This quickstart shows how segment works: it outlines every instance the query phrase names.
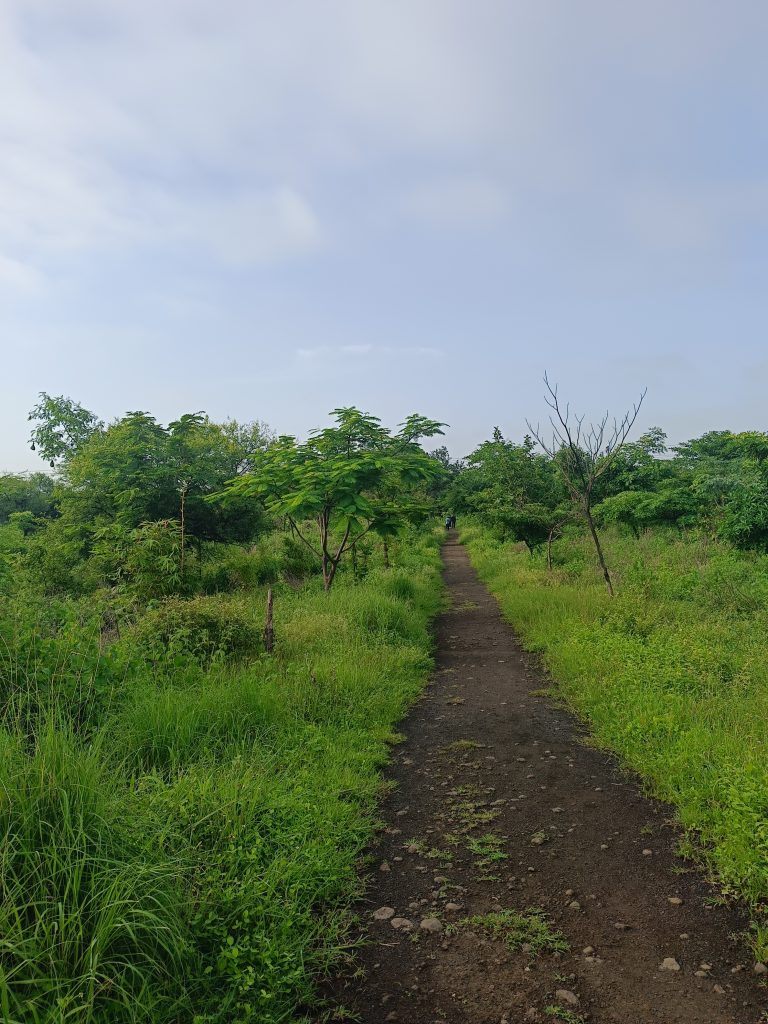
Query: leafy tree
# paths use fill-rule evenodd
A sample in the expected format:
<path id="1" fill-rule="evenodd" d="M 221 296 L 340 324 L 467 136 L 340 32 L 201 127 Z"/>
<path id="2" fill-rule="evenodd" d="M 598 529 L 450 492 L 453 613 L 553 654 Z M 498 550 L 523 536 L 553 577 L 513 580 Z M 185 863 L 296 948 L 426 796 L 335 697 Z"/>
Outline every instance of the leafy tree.
<path id="1" fill-rule="evenodd" d="M 50 476 L 44 473 L 35 473 L 31 474 L 7 474 L 0 476 L 0 526 L 8 521 L 10 516 L 15 513 L 28 512 L 37 517 L 49 517 L 55 514 L 54 482 Z"/>
<path id="2" fill-rule="evenodd" d="M 32 449 L 38 451 L 42 457 L 48 461 L 53 469 L 56 460 L 68 461 L 102 425 L 96 415 L 66 396 L 51 396 L 42 391 L 37 403 L 29 413 L 28 420 L 37 423 L 31 431 L 30 440 Z"/>
<path id="3" fill-rule="evenodd" d="M 533 440 L 529 436 L 519 445 L 505 439 L 499 428 L 495 428 L 492 440 L 483 443 L 466 459 L 467 468 L 460 477 L 456 489 L 461 507 L 475 514 L 502 537 L 525 543 L 532 553 L 550 538 L 550 533 L 564 517 L 562 507 L 565 493 L 549 458 L 534 451 Z"/>
<path id="4" fill-rule="evenodd" d="M 629 528 L 635 536 L 639 537 L 641 531 L 656 526 L 678 524 L 682 525 L 695 522 L 696 512 L 693 494 L 689 488 L 668 485 L 658 491 L 624 491 L 605 499 L 594 507 L 596 521 L 601 525 L 623 525 Z"/>
<path id="5" fill-rule="evenodd" d="M 443 424 L 416 415 L 409 417 L 396 434 L 389 433 L 377 418 L 350 407 L 333 410 L 334 425 L 316 432 L 303 444 L 286 435 L 255 457 L 252 471 L 231 483 L 217 499 L 225 503 L 244 497 L 259 500 L 271 514 L 285 518 L 298 537 L 320 560 L 325 590 L 330 590 L 343 556 L 371 531 L 387 537 L 425 513 L 429 506 L 420 490 L 437 478 L 442 471 L 439 462 L 426 454 L 417 440 L 441 433 Z"/>

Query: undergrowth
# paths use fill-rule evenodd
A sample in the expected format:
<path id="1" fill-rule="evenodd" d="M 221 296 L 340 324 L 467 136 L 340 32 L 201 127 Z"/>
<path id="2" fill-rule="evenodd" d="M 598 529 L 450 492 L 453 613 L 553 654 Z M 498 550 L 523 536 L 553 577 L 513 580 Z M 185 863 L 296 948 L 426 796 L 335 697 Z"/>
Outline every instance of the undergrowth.
<path id="1" fill-rule="evenodd" d="M 263 580 L 276 574 L 231 558 L 227 567 L 250 585 L 234 594 L 170 601 L 106 631 L 97 599 L 81 604 L 15 595 L 0 608 L 0 1013 L 3 1024 L 263 1024 L 314 1019 L 315 980 L 347 954 L 348 906 L 358 889 L 355 863 L 372 831 L 382 766 L 397 722 L 420 689 L 432 662 L 429 624 L 441 601 L 437 537 L 428 535 L 391 547 L 392 570 L 370 566 L 363 581 L 343 574 L 327 596 L 316 578 L 277 587 L 275 603 L 276 654 L 261 653 L 260 625 L 264 604 Z"/>

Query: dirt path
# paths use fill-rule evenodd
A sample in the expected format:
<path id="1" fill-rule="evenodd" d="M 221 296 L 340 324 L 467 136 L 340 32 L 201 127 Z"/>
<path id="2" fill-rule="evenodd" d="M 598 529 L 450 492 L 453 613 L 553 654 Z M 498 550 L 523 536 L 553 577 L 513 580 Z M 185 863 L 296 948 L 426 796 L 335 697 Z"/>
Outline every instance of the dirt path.
<path id="1" fill-rule="evenodd" d="M 597 1024 L 757 1024 L 768 1007 L 768 988 L 737 936 L 747 925 L 736 911 L 716 904 L 716 892 L 675 851 L 677 837 L 668 808 L 643 796 L 636 780 L 621 772 L 609 756 L 584 745 L 584 728 L 539 691 L 547 680 L 527 659 L 453 536 L 444 548 L 445 579 L 453 606 L 439 619 L 437 670 L 424 696 L 402 726 L 406 741 L 395 749 L 388 776 L 396 785 L 381 808 L 386 827 L 373 850 L 367 898 L 359 908 L 370 941 L 360 951 L 356 976 L 333 982 L 332 1002 L 358 1014 L 362 1022 L 486 1024 L 583 1020 Z M 461 924 L 467 919 L 510 910 L 528 917 L 528 908 L 542 908 L 552 928 L 564 934 L 569 950 L 534 953 L 535 935 L 522 936 L 527 945 L 513 950 L 503 938 L 494 938 L 486 923 Z M 569 1012 L 557 1017 L 554 1006 Z"/>

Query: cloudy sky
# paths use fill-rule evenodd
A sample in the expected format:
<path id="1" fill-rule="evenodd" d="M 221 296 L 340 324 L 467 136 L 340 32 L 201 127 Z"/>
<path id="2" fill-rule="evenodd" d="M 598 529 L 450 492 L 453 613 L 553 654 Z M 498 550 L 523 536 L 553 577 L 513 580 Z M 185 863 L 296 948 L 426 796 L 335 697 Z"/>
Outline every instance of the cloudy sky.
<path id="1" fill-rule="evenodd" d="M 541 377 L 545 369 L 587 413 L 622 409 L 648 385 L 640 427 L 660 424 L 675 441 L 711 428 L 767 428 L 768 342 L 768 5 L 762 0 L 643 0 L 472 0 L 0 0 L 0 469 L 36 468 L 26 444 L 26 415 L 40 391 L 73 396 L 107 420 L 129 409 L 149 409 L 162 421 L 203 408 L 216 418 L 264 419 L 281 432 L 304 434 L 337 405 L 355 404 L 394 424 L 414 410 L 450 422 L 447 441 L 454 455 L 463 455 L 498 425 L 513 438 L 543 413 Z"/>

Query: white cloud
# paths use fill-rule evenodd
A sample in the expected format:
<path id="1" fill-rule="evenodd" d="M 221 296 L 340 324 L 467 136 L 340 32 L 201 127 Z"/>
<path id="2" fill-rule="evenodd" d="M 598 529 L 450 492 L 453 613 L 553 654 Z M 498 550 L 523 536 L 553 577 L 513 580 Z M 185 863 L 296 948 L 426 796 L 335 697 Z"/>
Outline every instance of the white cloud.
<path id="1" fill-rule="evenodd" d="M 632 6 L 601 0 L 568 6 L 546 0 L 469 4 L 462 0 L 287 0 L 283 3 L 194 0 L 6 0 L 0 11 L 0 248 L 4 258 L 45 270 L 48 262 L 76 249 L 97 260 L 103 251 L 131 252 L 149 246 L 191 244 L 214 265 L 239 266 L 289 260 L 317 250 L 349 213 L 346 190 L 350 181 L 369 192 L 367 207 L 452 230 L 506 223 L 511 214 L 560 202 L 592 207 L 601 217 L 600 195 L 625 182 L 638 132 L 647 134 L 657 151 L 642 157 L 664 170 L 679 125 L 664 129 L 665 110 L 654 103 L 654 88 L 679 103 L 687 88 L 719 84 L 718 71 L 766 23 L 765 5 L 741 0 L 725 12 L 687 0 L 672 9 L 660 0 Z M 637 245 L 655 245 L 656 224 L 689 246 L 707 242 L 694 208 L 669 204 L 650 195 L 630 197 L 621 213 Z"/>

